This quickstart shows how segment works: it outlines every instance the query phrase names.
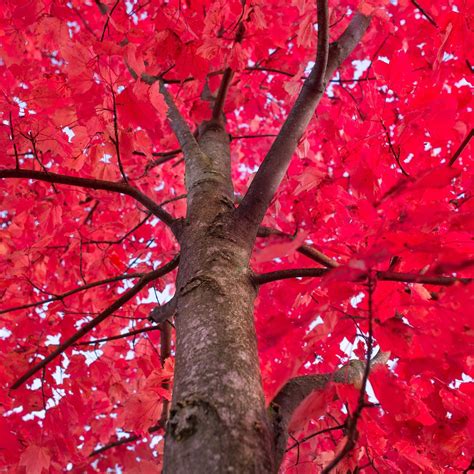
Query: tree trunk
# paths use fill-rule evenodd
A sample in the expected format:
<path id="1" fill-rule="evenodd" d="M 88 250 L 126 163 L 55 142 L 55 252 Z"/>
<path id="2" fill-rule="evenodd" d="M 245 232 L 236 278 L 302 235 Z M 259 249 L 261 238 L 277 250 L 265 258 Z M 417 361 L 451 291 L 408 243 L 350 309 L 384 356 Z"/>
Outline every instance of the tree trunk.
<path id="1" fill-rule="evenodd" d="M 240 234 L 234 224 L 233 192 L 230 177 L 230 162 L 228 138 L 222 126 L 211 122 L 201 132 L 199 144 L 207 159 L 199 166 L 193 166 L 187 174 L 188 210 L 181 237 L 181 263 L 177 280 L 176 362 L 172 404 L 165 442 L 164 472 L 170 474 L 209 473 L 273 473 L 273 451 L 271 430 L 265 407 L 257 350 L 253 314 L 256 291 L 249 268 L 250 247 L 249 236 Z"/>
<path id="2" fill-rule="evenodd" d="M 324 92 L 325 85 L 337 68 L 357 44 L 370 23 L 370 18 L 357 13 L 340 38 L 329 48 L 327 0 L 318 0 L 318 51 L 316 63 L 279 133 L 258 171 L 239 207 L 235 210 L 231 170 L 229 140 L 223 120 L 222 108 L 232 75 L 229 69 L 224 75 L 213 111 L 213 119 L 199 126 L 198 142 L 194 137 L 163 83 L 159 87 L 169 107 L 168 117 L 184 153 L 188 207 L 185 222 L 177 233 L 182 249 L 176 287 L 176 362 L 172 405 L 165 438 L 164 472 L 168 474 L 255 473 L 274 473 L 282 459 L 286 435 L 278 432 L 279 418 L 266 412 L 262 387 L 253 317 L 253 306 L 257 291 L 249 264 L 250 256 L 261 221 L 287 169 L 293 154 Z M 288 423 L 292 413 L 283 406 L 282 413 L 287 413 Z"/>

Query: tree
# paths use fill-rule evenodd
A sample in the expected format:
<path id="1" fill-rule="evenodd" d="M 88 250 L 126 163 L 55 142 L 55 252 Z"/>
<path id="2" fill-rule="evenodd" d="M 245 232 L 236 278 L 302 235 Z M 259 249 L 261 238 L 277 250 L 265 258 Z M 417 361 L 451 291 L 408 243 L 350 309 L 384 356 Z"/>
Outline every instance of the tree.
<path id="1" fill-rule="evenodd" d="M 1 279 L 1 460 L 6 472 L 128 472 L 208 473 L 423 472 L 467 472 L 474 467 L 472 280 L 474 257 L 474 213 L 472 159 L 472 63 L 468 57 L 473 21 L 473 4 L 448 0 L 433 2 L 371 0 L 266 2 L 259 0 L 146 2 L 23 0 L 3 3 L 1 35 Z"/>

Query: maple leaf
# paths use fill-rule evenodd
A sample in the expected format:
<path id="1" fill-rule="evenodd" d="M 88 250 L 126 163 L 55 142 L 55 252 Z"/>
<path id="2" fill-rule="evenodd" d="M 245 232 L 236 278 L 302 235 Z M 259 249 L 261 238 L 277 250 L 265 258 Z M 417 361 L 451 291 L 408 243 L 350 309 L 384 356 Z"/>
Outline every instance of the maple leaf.
<path id="1" fill-rule="evenodd" d="M 26 449 L 22 454 L 20 458 L 19 465 L 24 467 L 27 473 L 36 474 L 40 474 L 44 471 L 49 472 L 50 465 L 51 459 L 48 449 L 37 445 L 29 445 Z"/>

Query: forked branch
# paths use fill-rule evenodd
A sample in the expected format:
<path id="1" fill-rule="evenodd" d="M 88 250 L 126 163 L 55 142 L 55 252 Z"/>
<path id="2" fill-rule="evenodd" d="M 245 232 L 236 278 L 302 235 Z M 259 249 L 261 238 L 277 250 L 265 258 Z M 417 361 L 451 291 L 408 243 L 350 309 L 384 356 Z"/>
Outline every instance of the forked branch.
<path id="1" fill-rule="evenodd" d="M 347 28 L 338 40 L 328 48 L 328 24 L 327 1 L 323 0 L 318 0 L 318 52 L 315 65 L 304 83 L 299 95 L 277 137 L 273 143 L 241 203 L 237 211 L 238 216 L 255 226 L 259 225 L 290 163 L 292 156 L 316 109 L 323 95 L 327 83 L 331 78 L 336 70 L 352 51 L 358 43 L 368 27 L 371 18 L 358 13 L 354 16 Z"/>
<path id="2" fill-rule="evenodd" d="M 70 338 L 60 345 L 55 350 L 34 366 L 23 375 L 12 385 L 11 389 L 17 389 L 27 380 L 61 354 L 67 349 L 111 315 L 140 292 L 146 285 L 160 277 L 165 275 L 173 270 L 178 266 L 180 256 L 176 256 L 174 259 L 157 269 L 144 275 L 136 284 L 121 295 L 117 300 L 104 310 L 97 316 L 86 324 Z"/>

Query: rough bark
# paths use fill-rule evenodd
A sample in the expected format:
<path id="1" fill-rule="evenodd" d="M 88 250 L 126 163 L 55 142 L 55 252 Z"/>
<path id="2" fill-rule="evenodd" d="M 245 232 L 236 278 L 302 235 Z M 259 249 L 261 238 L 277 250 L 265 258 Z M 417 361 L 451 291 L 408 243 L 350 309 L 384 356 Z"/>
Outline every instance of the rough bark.
<path id="1" fill-rule="evenodd" d="M 181 262 L 177 279 L 176 352 L 175 381 L 165 444 L 164 473 L 268 473 L 273 471 L 272 434 L 264 403 L 253 318 L 253 304 L 256 294 L 249 268 L 250 248 L 244 238 L 235 232 L 233 218 L 234 213 L 232 184 L 230 180 L 230 162 L 228 136 L 219 121 L 204 124 L 200 132 L 199 145 L 206 158 L 201 166 L 195 166 L 187 172 L 188 210 L 181 237 Z"/>

